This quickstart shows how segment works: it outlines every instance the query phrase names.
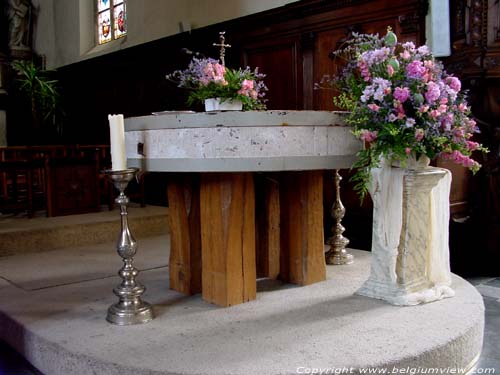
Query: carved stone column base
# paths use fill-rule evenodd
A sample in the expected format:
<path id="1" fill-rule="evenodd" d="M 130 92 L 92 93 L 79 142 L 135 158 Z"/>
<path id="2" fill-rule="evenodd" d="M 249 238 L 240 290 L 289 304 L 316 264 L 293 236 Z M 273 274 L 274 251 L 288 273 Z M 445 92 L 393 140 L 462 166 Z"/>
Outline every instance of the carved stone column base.
<path id="1" fill-rule="evenodd" d="M 390 170 L 384 169 L 381 173 L 384 177 L 378 179 L 376 174 L 372 174 L 376 187 L 371 192 L 374 203 L 374 220 L 372 238 L 372 261 L 370 277 L 355 294 L 383 300 L 396 305 L 414 305 L 433 301 L 454 295 L 453 290 L 443 282 L 434 282 L 429 279 L 428 270 L 431 251 L 447 251 L 447 248 L 431 249 L 432 236 L 441 231 L 447 231 L 448 227 L 436 228 L 438 222 L 431 210 L 433 199 L 430 191 L 439 184 L 446 174 L 443 169 L 429 167 L 415 170 L 394 168 Z M 447 200 L 434 210 L 449 210 Z M 395 219 L 399 211 L 401 213 L 400 228 Z"/>

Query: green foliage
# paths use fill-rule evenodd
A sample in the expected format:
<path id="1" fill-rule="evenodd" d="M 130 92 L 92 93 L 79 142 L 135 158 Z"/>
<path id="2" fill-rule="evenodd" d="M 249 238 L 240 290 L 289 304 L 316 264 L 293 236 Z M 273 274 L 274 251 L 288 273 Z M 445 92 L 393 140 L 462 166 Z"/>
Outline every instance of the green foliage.
<path id="1" fill-rule="evenodd" d="M 57 133 L 62 134 L 62 121 L 61 123 L 62 112 L 59 105 L 60 101 L 60 95 L 58 89 L 58 81 L 50 77 L 53 71 L 43 70 L 39 68 L 31 61 L 16 61 L 11 64 L 18 74 L 16 81 L 20 92 L 25 94 L 30 103 L 32 119 L 35 127 L 52 127 Z"/>

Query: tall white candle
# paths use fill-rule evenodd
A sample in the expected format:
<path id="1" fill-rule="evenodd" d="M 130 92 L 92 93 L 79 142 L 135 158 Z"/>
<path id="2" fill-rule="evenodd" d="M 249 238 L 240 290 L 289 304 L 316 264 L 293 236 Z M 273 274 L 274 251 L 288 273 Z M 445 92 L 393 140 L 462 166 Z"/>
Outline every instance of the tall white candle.
<path id="1" fill-rule="evenodd" d="M 124 119 L 122 114 L 117 115 L 108 115 L 110 130 L 111 160 L 112 158 L 112 170 L 116 171 L 123 170 L 127 169 L 126 162 L 125 144 L 124 125 Z"/>

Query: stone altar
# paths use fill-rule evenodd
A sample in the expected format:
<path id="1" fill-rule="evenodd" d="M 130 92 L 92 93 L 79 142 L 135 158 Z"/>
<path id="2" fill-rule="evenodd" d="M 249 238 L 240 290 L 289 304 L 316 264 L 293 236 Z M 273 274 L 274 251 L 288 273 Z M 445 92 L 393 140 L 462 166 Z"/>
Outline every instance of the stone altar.
<path id="1" fill-rule="evenodd" d="M 169 112 L 148 116 L 125 119 L 126 154 L 128 167 L 137 167 L 149 172 L 176 172 L 169 175 L 168 188 L 171 234 L 170 287 L 185 294 L 201 292 L 204 300 L 223 306 L 228 306 L 256 299 L 256 276 L 279 277 L 285 281 L 305 285 L 325 280 L 323 220 L 323 169 L 350 168 L 361 146 L 344 123 L 342 113 L 322 111 L 260 111 L 254 112 L 181 113 Z"/>

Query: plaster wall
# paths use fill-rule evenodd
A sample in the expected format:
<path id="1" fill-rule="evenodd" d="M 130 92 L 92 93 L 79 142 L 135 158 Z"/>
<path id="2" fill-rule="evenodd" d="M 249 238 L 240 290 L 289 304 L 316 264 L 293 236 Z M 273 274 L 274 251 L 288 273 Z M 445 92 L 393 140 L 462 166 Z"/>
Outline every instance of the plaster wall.
<path id="1" fill-rule="evenodd" d="M 100 46 L 95 46 L 94 0 L 34 0 L 34 4 L 37 14 L 37 20 L 34 32 L 34 48 L 36 52 L 46 56 L 47 68 L 55 68 L 77 62 L 82 60 L 176 34 L 180 31 L 179 23 L 183 23 L 185 30 L 197 28 L 282 6 L 298 0 L 138 0 L 127 0 L 128 14 L 128 32 L 126 37 Z"/>

